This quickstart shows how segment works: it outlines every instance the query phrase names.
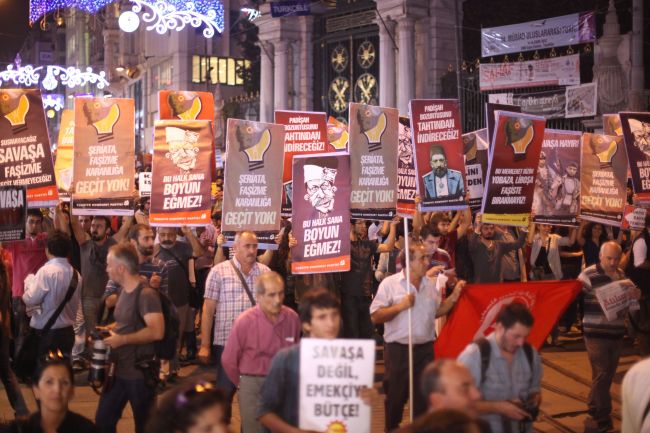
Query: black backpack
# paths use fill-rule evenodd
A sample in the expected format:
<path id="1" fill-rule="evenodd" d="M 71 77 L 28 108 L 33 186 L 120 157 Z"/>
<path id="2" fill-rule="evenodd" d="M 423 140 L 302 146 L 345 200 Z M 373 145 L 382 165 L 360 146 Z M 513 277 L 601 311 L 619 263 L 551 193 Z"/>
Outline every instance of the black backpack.
<path id="1" fill-rule="evenodd" d="M 179 335 L 180 322 L 176 308 L 167 295 L 156 289 L 152 289 L 159 295 L 164 321 L 164 335 L 162 339 L 154 342 L 155 355 L 158 360 L 172 360 L 176 352 L 177 342 Z M 139 286 L 136 298 L 136 311 L 143 324 L 145 324 L 144 320 L 139 311 L 139 300 L 143 288 Z"/>

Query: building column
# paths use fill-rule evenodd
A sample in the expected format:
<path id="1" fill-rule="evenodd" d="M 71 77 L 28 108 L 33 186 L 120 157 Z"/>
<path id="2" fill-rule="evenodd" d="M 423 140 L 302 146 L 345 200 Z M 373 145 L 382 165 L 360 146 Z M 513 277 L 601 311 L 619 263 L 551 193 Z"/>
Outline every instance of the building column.
<path id="1" fill-rule="evenodd" d="M 632 27 L 630 58 L 631 60 L 631 76 L 630 85 L 631 95 L 629 109 L 637 111 L 645 111 L 644 90 L 644 70 L 643 41 L 644 27 L 643 14 L 644 0 L 633 0 L 632 15 L 633 22 Z"/>
<path id="2" fill-rule="evenodd" d="M 400 113 L 404 115 L 408 115 L 408 102 L 415 97 L 415 67 L 414 56 L 415 50 L 414 41 L 415 37 L 414 32 L 414 19 L 410 17 L 400 17 L 397 22 L 398 44 L 398 74 L 399 79 L 397 89 L 397 107 Z"/>
<path id="3" fill-rule="evenodd" d="M 299 100 L 298 109 L 306 111 L 313 111 L 313 72 L 314 68 L 313 59 L 313 42 L 312 38 L 313 30 L 313 16 L 304 16 L 299 18 L 301 27 L 300 28 L 301 35 L 299 40 L 300 52 L 299 72 L 298 89 L 298 98 Z"/>
<path id="4" fill-rule="evenodd" d="M 288 49 L 288 42 L 285 40 L 277 40 L 273 42 L 275 50 L 274 65 L 274 109 L 281 110 L 286 110 L 288 106 L 288 66 L 288 57 L 287 53 Z"/>
<path id="5" fill-rule="evenodd" d="M 396 22 L 387 18 L 383 22 L 379 21 L 379 70 L 379 105 L 383 107 L 396 107 L 396 87 L 395 65 L 396 61 L 395 56 L 395 43 L 394 39 Z"/>
<path id="6" fill-rule="evenodd" d="M 269 42 L 264 42 L 260 41 L 259 43 L 261 48 L 260 59 L 260 122 L 274 122 L 274 62 L 274 46 Z"/>
<path id="7" fill-rule="evenodd" d="M 415 26 L 415 46 L 417 55 L 415 61 L 415 76 L 417 77 L 415 81 L 415 98 L 421 99 L 430 94 L 429 89 L 427 76 L 429 61 L 428 55 L 429 49 L 429 21 L 427 17 L 416 21 Z"/>

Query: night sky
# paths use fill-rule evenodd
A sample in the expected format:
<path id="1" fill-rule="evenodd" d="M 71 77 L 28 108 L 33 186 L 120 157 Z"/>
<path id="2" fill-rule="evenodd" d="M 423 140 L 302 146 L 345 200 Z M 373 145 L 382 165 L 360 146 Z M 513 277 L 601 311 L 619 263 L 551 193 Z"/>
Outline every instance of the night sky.
<path id="1" fill-rule="evenodd" d="M 609 0 L 465 0 L 463 7 L 464 58 L 471 61 L 480 54 L 480 28 L 522 22 L 581 11 L 590 10 L 596 10 L 598 17 L 598 32 L 600 37 L 602 30 L 602 24 Z M 21 47 L 29 28 L 28 19 L 29 0 L 0 0 L 0 64 L 5 64 L 14 60 L 15 54 Z M 625 33 L 631 30 L 631 10 L 632 0 L 615 0 L 621 27 L 621 32 Z M 646 41 L 650 40 L 650 5 L 646 2 L 644 13 L 645 22 L 644 37 Z M 650 57 L 650 44 L 646 42 L 644 46 L 646 65 Z M 646 82 L 650 82 L 650 68 L 646 68 Z"/>
<path id="2" fill-rule="evenodd" d="M 21 48 L 29 28 L 28 22 L 29 0 L 0 0 L 0 63 L 3 65 L 13 60 L 17 51 Z"/>

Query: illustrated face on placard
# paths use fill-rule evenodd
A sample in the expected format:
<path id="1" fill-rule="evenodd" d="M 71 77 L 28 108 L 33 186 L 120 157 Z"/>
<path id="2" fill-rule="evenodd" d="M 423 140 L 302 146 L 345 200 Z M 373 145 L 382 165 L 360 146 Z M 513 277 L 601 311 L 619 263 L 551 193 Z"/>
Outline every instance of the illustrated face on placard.
<path id="1" fill-rule="evenodd" d="M 11 124 L 15 131 L 16 128 L 24 129 L 26 115 L 29 110 L 29 100 L 23 91 L 19 89 L 8 89 L 0 91 L 0 114 L 4 116 Z"/>
<path id="2" fill-rule="evenodd" d="M 369 143 L 379 143 L 387 125 L 387 121 L 385 113 L 383 113 L 379 107 L 365 105 L 360 107 L 357 113 L 357 117 L 360 125 L 361 131 L 367 138 Z"/>
<path id="3" fill-rule="evenodd" d="M 339 150 L 345 149 L 348 143 L 349 135 L 347 130 L 347 126 L 343 123 L 336 120 L 336 119 L 331 118 L 327 125 L 327 134 L 328 140 L 334 149 Z"/>
<path id="4" fill-rule="evenodd" d="M 622 128 L 620 116 L 616 115 L 612 115 L 607 117 L 607 120 L 610 130 L 617 135 L 622 135 Z"/>
<path id="5" fill-rule="evenodd" d="M 600 164 L 600 168 L 605 168 L 612 167 L 612 160 L 617 151 L 618 147 L 616 140 L 612 140 L 611 141 L 606 140 L 605 136 L 599 135 L 592 135 L 589 143 L 593 153 L 599 160 Z"/>
<path id="6" fill-rule="evenodd" d="M 168 102 L 172 110 L 174 116 L 182 120 L 196 120 L 201 111 L 202 107 L 201 99 L 197 93 L 185 91 L 173 91 L 168 96 Z"/>
<path id="7" fill-rule="evenodd" d="M 120 111 L 118 103 L 112 103 L 108 100 L 104 101 L 95 100 L 93 101 L 86 101 L 83 106 L 83 111 L 89 124 L 93 126 L 97 132 L 98 135 L 108 135 L 113 133 L 113 128 L 118 121 L 120 116 Z"/>
<path id="8" fill-rule="evenodd" d="M 243 123 L 238 125 L 235 134 L 237 140 L 239 145 L 239 151 L 245 153 L 249 163 L 249 169 L 252 170 L 263 167 L 264 156 L 271 143 L 271 135 L 269 130 L 257 127 L 254 123 Z"/>
<path id="9" fill-rule="evenodd" d="M 400 125 L 400 129 L 404 132 L 400 134 L 398 144 L 398 152 L 399 158 L 403 164 L 408 165 L 413 164 L 413 150 L 411 144 L 411 129 L 408 127 Z"/>
<path id="10" fill-rule="evenodd" d="M 447 173 L 447 161 L 444 149 L 441 145 L 437 144 L 432 144 L 430 148 L 430 165 L 434 174 L 438 177 L 444 177 Z"/>
<path id="11" fill-rule="evenodd" d="M 284 183 L 283 186 L 285 193 L 286 200 L 288 205 L 292 205 L 291 204 L 293 200 L 293 183 L 294 182 L 290 181 Z"/>
<path id="12" fill-rule="evenodd" d="M 334 185 L 338 167 L 338 162 L 336 158 L 318 158 L 310 161 L 310 164 L 305 164 L 303 168 L 306 192 L 304 199 L 310 203 L 312 207 L 321 213 L 326 214 L 332 211 L 334 207 L 334 203 L 335 193 L 337 189 Z"/>
<path id="13" fill-rule="evenodd" d="M 534 130 L 532 121 L 522 118 L 515 118 L 507 120 L 505 127 L 507 142 L 513 149 L 515 160 L 522 160 L 526 158 L 526 153 L 528 146 L 532 141 L 534 137 Z"/>
<path id="14" fill-rule="evenodd" d="M 476 159 L 477 149 L 477 142 L 475 134 L 468 134 L 463 136 L 462 141 L 463 139 L 463 152 L 468 162 Z"/>
<path id="15" fill-rule="evenodd" d="M 629 124 L 631 131 L 634 136 L 634 145 L 640 150 L 644 153 L 647 158 L 650 158 L 650 123 L 642 122 L 636 119 L 629 119 Z"/>
<path id="16" fill-rule="evenodd" d="M 183 173 L 195 168 L 199 149 L 196 145 L 199 137 L 199 133 L 185 130 L 175 127 L 165 127 L 166 140 L 168 147 L 168 152 L 164 155 L 173 162 Z"/>
<path id="17" fill-rule="evenodd" d="M 572 162 L 567 166 L 566 171 L 567 176 L 572 178 L 576 177 L 578 171 L 577 164 L 574 162 Z"/>

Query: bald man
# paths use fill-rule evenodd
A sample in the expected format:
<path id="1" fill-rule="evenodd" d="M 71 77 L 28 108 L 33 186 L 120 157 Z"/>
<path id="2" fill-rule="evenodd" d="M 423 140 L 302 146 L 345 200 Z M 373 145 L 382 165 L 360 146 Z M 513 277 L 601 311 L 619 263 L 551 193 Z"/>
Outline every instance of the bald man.
<path id="1" fill-rule="evenodd" d="M 461 363 L 452 359 L 440 359 L 429 364 L 422 373 L 421 383 L 421 392 L 426 398 L 428 405 L 429 411 L 444 409 L 455 409 L 462 410 L 474 417 L 477 415 L 476 403 L 481 397 L 480 392 L 476 386 L 471 372 Z"/>
<path id="2" fill-rule="evenodd" d="M 607 320 L 595 294 L 598 290 L 617 283 L 629 287 L 628 293 L 630 297 L 639 300 L 641 292 L 625 275 L 619 267 L 622 254 L 621 247 L 615 241 L 605 242 L 601 247 L 599 255 L 599 263 L 586 268 L 577 279 L 583 284 L 584 300 L 583 334 L 588 355 L 592 370 L 592 384 L 588 399 L 588 412 L 591 418 L 585 422 L 585 432 L 609 432 L 613 426 L 611 416 L 612 406 L 611 402 L 610 387 L 616 371 L 623 344 L 623 338 L 626 333 L 625 318 L 627 311 L 623 311 L 613 320 Z"/>

